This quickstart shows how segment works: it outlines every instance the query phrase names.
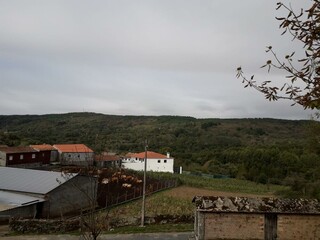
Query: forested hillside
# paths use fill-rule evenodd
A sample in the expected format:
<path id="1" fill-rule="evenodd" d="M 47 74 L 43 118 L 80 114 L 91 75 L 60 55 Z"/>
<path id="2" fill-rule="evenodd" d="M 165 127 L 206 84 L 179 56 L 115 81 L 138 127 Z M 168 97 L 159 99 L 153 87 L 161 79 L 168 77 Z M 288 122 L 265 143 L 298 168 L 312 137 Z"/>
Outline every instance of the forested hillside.
<path id="1" fill-rule="evenodd" d="M 164 116 L 155 117 L 151 116 L 117 116 L 89 113 L 71 113 L 65 114 L 6 116 L 0 116 L 0 144 L 14 145 L 72 143 L 85 143 L 97 152 L 109 151 L 121 154 L 129 152 L 138 152 L 144 150 L 145 139 L 148 139 L 149 150 L 163 153 L 170 152 L 174 158 L 177 166 L 182 165 L 186 170 L 206 172 L 213 174 L 222 174 L 264 183 L 285 183 L 295 185 L 302 191 L 306 181 L 314 183 L 320 180 L 320 171 L 319 144 L 312 142 L 313 129 L 318 127 L 317 123 L 309 121 L 298 121 L 271 119 L 198 119 L 190 117 Z"/>

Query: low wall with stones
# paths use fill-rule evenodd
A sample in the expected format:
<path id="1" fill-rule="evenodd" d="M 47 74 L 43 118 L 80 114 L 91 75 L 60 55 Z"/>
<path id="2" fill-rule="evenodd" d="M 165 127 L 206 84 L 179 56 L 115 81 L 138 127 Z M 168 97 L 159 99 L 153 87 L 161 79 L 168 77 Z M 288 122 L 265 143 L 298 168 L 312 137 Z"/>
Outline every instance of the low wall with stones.
<path id="1" fill-rule="evenodd" d="M 14 232 L 23 233 L 39 233 L 43 234 L 58 233 L 65 233 L 80 230 L 80 219 L 64 220 L 54 220 L 36 219 L 32 220 L 26 219 L 12 219 L 9 224 L 10 230 Z M 154 217 L 147 217 L 146 215 L 145 222 L 147 224 L 165 224 L 188 223 L 193 223 L 193 216 L 187 215 L 176 216 L 170 215 L 159 215 Z M 128 218 L 115 218 L 108 220 L 103 228 L 105 230 L 112 228 L 126 226 L 139 225 L 141 220 L 140 217 L 130 217 Z"/>
<path id="2" fill-rule="evenodd" d="M 193 198 L 197 208 L 195 212 L 195 236 L 197 240 L 214 239 L 240 239 L 271 240 L 275 239 L 288 240 L 298 239 L 301 240 L 311 240 L 320 239 L 320 202 L 315 199 L 287 199 L 265 198 L 226 197 L 213 196 L 202 196 Z"/>
<path id="3" fill-rule="evenodd" d="M 10 230 L 15 232 L 22 233 L 41 233 L 45 234 L 56 233 L 64 233 L 74 231 L 79 229 L 79 224 L 80 224 L 79 220 L 18 220 L 12 219 L 9 224 Z"/>
<path id="4" fill-rule="evenodd" d="M 149 225 L 156 224 L 168 224 L 189 223 L 193 223 L 194 219 L 194 216 L 190 215 L 158 215 L 156 216 L 150 217 L 146 216 L 145 219 L 145 224 Z M 133 217 L 123 218 L 119 217 L 121 218 L 116 218 L 110 219 L 109 223 L 111 228 L 125 226 L 136 225 L 140 224 L 141 218 L 139 217 Z"/>

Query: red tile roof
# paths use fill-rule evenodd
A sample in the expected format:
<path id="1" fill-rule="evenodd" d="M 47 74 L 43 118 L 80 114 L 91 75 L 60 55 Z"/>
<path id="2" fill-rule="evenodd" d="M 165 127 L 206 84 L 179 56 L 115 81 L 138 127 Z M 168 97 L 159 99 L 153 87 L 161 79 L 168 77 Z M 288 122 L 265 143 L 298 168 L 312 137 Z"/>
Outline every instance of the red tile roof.
<path id="1" fill-rule="evenodd" d="M 162 154 L 150 151 L 147 151 L 147 158 L 150 159 L 166 159 L 167 157 L 167 156 Z M 145 152 L 140 152 L 142 153 L 130 154 L 129 157 L 136 158 L 145 158 Z"/>
<path id="2" fill-rule="evenodd" d="M 83 144 L 57 144 L 52 146 L 60 152 L 73 153 L 92 153 L 93 151 L 85 145 Z"/>
<path id="3" fill-rule="evenodd" d="M 33 152 L 37 152 L 37 151 L 30 147 L 26 146 L 21 146 L 19 147 L 1 147 L 0 150 L 2 152 L 4 152 L 8 154 L 9 153 L 24 153 Z"/>
<path id="4" fill-rule="evenodd" d="M 56 150 L 52 145 L 46 144 L 42 144 L 40 145 L 30 145 L 30 147 L 31 147 L 38 151 L 47 151 Z"/>

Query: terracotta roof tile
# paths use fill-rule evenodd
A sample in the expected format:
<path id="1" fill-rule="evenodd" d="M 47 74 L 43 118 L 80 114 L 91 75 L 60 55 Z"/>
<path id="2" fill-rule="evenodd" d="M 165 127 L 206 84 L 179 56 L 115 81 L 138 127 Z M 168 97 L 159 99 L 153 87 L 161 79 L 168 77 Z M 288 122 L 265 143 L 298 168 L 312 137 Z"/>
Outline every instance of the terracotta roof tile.
<path id="1" fill-rule="evenodd" d="M 167 156 L 162 154 L 150 151 L 147 151 L 147 158 L 150 159 L 166 159 L 167 157 Z M 145 158 L 145 152 L 140 152 L 142 153 L 130 154 L 130 157 L 135 158 Z"/>
<path id="2" fill-rule="evenodd" d="M 52 146 L 60 152 L 75 153 L 73 152 L 86 153 L 92 153 L 93 151 L 85 145 L 83 144 L 57 144 Z"/>

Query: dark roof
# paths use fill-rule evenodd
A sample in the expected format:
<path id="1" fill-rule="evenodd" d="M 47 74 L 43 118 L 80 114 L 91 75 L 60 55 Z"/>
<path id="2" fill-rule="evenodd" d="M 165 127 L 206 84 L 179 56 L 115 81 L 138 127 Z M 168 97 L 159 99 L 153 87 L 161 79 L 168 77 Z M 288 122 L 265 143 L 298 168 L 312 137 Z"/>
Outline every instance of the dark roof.
<path id="1" fill-rule="evenodd" d="M 257 198 L 235 197 L 229 197 L 207 196 L 196 196 L 193 200 L 195 203 L 198 211 L 215 212 L 226 212 L 269 213 L 288 213 L 311 214 L 320 214 L 320 204 L 318 200 L 314 199 L 292 199 L 270 198 Z"/>
<path id="2" fill-rule="evenodd" d="M 6 154 L 15 153 L 24 153 L 33 152 L 37 152 L 36 150 L 28 146 L 22 146 L 18 147 L 0 147 L 0 151 L 3 152 L 8 153 Z"/>

